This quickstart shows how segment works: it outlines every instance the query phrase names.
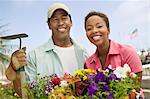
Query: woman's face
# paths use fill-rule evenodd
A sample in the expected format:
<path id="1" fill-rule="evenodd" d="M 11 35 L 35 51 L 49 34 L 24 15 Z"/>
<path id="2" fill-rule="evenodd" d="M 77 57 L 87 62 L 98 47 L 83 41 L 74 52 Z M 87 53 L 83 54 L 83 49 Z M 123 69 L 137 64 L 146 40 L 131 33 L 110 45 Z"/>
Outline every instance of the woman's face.
<path id="1" fill-rule="evenodd" d="M 97 15 L 92 15 L 94 16 L 89 17 L 86 22 L 85 29 L 86 27 L 86 34 L 91 43 L 92 43 L 97 46 L 101 46 L 105 44 L 108 40 L 109 31 L 106 25 L 106 23 L 103 19 L 103 18 Z"/>

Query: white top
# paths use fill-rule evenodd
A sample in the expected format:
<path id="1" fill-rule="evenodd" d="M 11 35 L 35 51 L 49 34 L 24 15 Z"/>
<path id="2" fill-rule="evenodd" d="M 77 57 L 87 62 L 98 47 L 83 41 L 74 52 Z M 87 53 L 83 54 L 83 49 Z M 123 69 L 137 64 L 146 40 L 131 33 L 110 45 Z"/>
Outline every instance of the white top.
<path id="1" fill-rule="evenodd" d="M 75 71 L 76 70 L 78 69 L 78 65 L 75 53 L 74 46 L 64 48 L 64 47 L 55 46 L 58 56 L 59 57 L 63 67 L 62 68 L 65 73 L 73 74 Z"/>

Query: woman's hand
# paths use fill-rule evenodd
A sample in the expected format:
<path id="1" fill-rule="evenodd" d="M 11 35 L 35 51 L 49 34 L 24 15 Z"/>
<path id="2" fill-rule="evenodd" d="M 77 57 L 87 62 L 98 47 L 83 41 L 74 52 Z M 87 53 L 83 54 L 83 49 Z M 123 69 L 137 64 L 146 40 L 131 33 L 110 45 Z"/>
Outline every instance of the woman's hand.
<path id="1" fill-rule="evenodd" d="M 135 92 L 131 92 L 129 95 L 129 99 L 136 99 L 136 96 Z"/>

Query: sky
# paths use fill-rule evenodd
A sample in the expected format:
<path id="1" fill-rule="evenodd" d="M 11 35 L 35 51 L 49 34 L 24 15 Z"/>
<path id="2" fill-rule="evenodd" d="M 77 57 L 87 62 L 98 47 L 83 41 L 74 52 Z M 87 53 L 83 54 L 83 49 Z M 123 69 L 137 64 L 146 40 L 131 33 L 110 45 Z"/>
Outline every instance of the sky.
<path id="1" fill-rule="evenodd" d="M 86 36 L 84 28 L 84 18 L 87 14 L 89 12 L 93 10 L 98 11 L 105 13 L 108 17 L 110 22 L 110 36 L 109 38 L 115 41 L 117 41 L 121 43 L 127 44 L 132 46 L 138 50 L 146 49 L 150 48 L 150 39 L 149 41 L 150 33 L 150 0 L 0 0 L 0 25 L 7 24 L 0 32 L 7 30 L 6 33 L 8 35 L 20 33 L 25 33 L 29 35 L 29 37 L 27 38 L 22 39 L 23 43 L 24 44 L 22 45 L 27 47 L 27 51 L 30 51 L 48 41 L 48 40 L 51 36 L 51 32 L 48 27 L 46 22 L 47 20 L 47 13 L 49 5 L 50 5 L 55 2 L 60 2 L 66 4 L 70 9 L 71 14 L 73 23 L 73 25 L 71 29 L 71 37 L 78 43 L 82 46 L 86 48 L 89 53 L 94 53 L 95 49 L 96 49 L 94 45 L 90 43 Z M 131 38 L 130 35 L 135 29 L 137 33 L 136 37 Z M 11 41 L 14 42 L 18 45 L 19 40 L 15 40 Z"/>

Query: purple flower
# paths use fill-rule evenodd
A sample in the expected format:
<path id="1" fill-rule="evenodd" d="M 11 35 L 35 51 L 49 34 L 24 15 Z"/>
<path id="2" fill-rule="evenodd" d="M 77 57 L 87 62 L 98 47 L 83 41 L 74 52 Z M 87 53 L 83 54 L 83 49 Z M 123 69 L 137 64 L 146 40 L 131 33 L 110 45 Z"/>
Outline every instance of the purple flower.
<path id="1" fill-rule="evenodd" d="M 108 67 L 107 65 L 106 70 L 107 68 L 110 73 L 114 71 L 113 69 L 109 68 L 109 65 Z"/>
<path id="2" fill-rule="evenodd" d="M 87 83 L 91 83 L 95 78 L 95 74 L 87 74 L 87 79 L 84 81 Z"/>
<path id="3" fill-rule="evenodd" d="M 101 92 L 108 92 L 110 88 L 108 85 L 103 85 Z"/>
<path id="4" fill-rule="evenodd" d="M 112 74 L 109 76 L 109 80 L 114 80 L 112 79 L 116 80 L 117 78 L 118 77 L 114 74 Z"/>
<path id="5" fill-rule="evenodd" d="M 51 86 L 46 86 L 46 90 L 52 90 L 55 89 Z"/>
<path id="6" fill-rule="evenodd" d="M 103 82 L 107 82 L 107 76 L 102 72 L 98 72 L 96 76 L 95 77 L 95 81 L 98 82 L 98 81 Z"/>
<path id="7" fill-rule="evenodd" d="M 116 80 L 121 81 L 121 78 L 116 78 Z"/>
<path id="8" fill-rule="evenodd" d="M 110 92 L 107 98 L 108 99 L 113 99 L 113 94 L 111 93 Z"/>
<path id="9" fill-rule="evenodd" d="M 89 87 L 88 88 L 88 94 L 91 95 L 95 95 L 98 89 L 99 85 L 93 81 L 92 81 Z"/>
<path id="10" fill-rule="evenodd" d="M 116 80 L 121 81 L 121 78 L 119 78 L 115 75 L 117 74 L 112 74 L 109 76 L 109 80 Z"/>
<path id="11" fill-rule="evenodd" d="M 44 91 L 45 95 L 49 96 L 50 94 L 50 92 L 46 90 L 45 89 L 45 93 Z"/>
<path id="12" fill-rule="evenodd" d="M 32 81 L 29 86 L 31 88 L 29 89 L 34 89 L 36 84 L 36 81 Z"/>

